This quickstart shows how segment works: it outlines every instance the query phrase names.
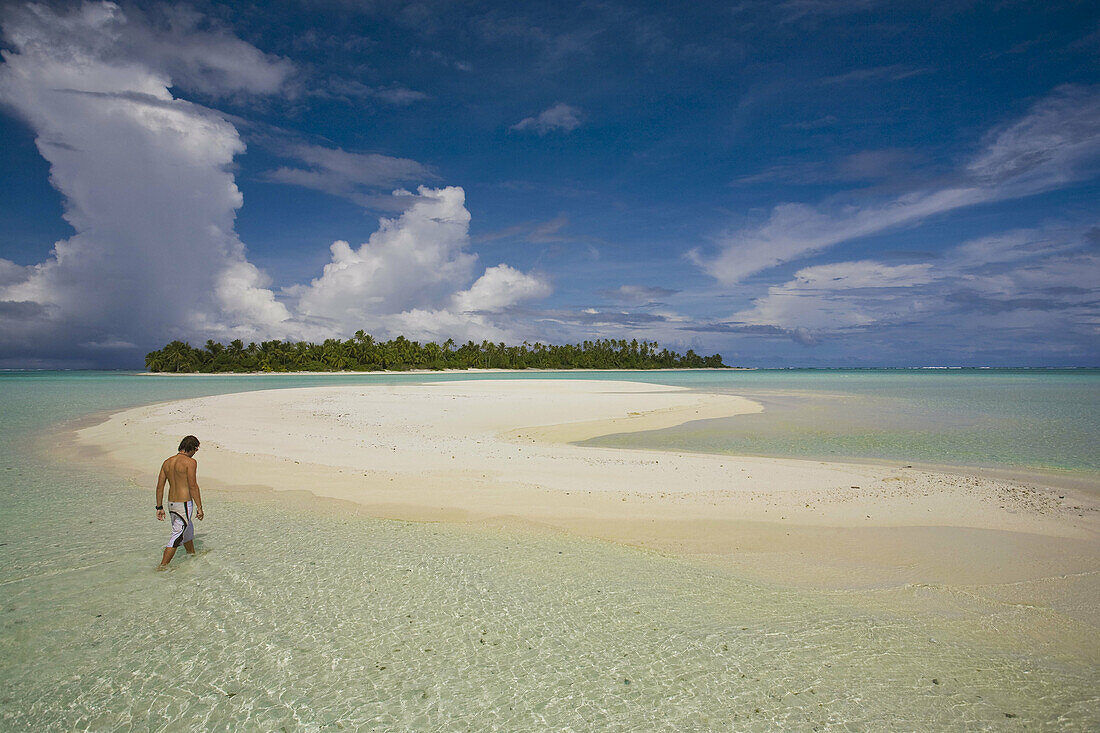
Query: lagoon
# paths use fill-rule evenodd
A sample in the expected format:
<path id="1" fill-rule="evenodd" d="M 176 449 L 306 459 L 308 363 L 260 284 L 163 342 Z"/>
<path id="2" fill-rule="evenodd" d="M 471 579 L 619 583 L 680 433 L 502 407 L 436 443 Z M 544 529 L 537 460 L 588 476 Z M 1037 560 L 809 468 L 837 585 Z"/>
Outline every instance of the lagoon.
<path id="1" fill-rule="evenodd" d="M 255 489 L 204 491 L 209 518 L 199 527 L 199 556 L 179 559 L 169 573 L 154 574 L 164 527 L 152 520 L 152 477 L 134 476 L 83 455 L 76 461 L 66 432 L 107 411 L 158 401 L 276 387 L 469 379 L 528 379 L 536 375 L 404 375 L 169 378 L 112 373 L 11 373 L 0 376 L 0 420 L 7 450 L 0 452 L 0 680 L 3 727 L 100 730 L 230 728 L 459 730 L 470 728 L 745 729 L 980 728 L 1023 725 L 1085 730 L 1097 727 L 1097 629 L 1067 607 L 1022 606 L 990 587 L 889 585 L 841 592 L 785 587 L 684 558 L 530 527 L 409 523 L 371 519 L 347 503 Z M 859 429 L 841 423 L 805 454 L 904 460 L 905 420 L 887 420 L 876 443 L 865 421 L 903 406 L 932 434 L 938 422 L 982 435 L 1027 435 L 1049 441 L 1095 428 L 1096 373 L 970 374 L 747 372 L 595 375 L 727 391 L 790 407 L 753 452 L 783 455 L 802 440 L 779 441 L 802 405 L 859 404 Z M 1006 438 L 991 449 L 921 447 L 921 461 L 966 464 L 968 456 L 991 454 L 999 467 L 1050 468 L 1090 477 L 1094 457 L 1072 447 L 1042 463 Z M 747 439 L 727 425 L 691 425 L 629 436 L 633 448 L 646 443 L 735 453 Z M 1088 598 L 1096 587 L 1094 572 L 1058 587 Z"/>

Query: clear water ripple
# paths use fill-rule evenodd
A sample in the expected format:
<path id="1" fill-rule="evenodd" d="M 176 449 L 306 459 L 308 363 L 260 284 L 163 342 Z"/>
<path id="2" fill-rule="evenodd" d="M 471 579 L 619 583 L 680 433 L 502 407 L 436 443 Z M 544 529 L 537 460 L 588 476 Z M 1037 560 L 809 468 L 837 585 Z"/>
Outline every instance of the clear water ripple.
<path id="1" fill-rule="evenodd" d="M 680 559 L 580 538 L 515 530 L 380 521 L 358 517 L 345 505 L 271 493 L 211 492 L 206 498 L 208 518 L 199 525 L 197 557 L 180 557 L 167 573 L 154 573 L 165 526 L 152 520 L 151 490 L 85 461 L 62 461 L 37 449 L 38 436 L 53 423 L 99 410 L 197 392 L 240 389 L 239 383 L 165 381 L 172 395 L 114 378 L 76 377 L 0 384 L 0 418 L 7 448 L 0 458 L 0 728 L 14 730 L 545 730 L 878 730 L 1035 728 L 1090 731 L 1100 727 L 1095 643 L 1074 655 L 1043 646 L 1034 629 L 1066 628 L 1086 639 L 1097 639 L 1048 611 L 976 597 L 964 587 L 904 587 L 856 593 L 820 593 L 768 587 Z"/>

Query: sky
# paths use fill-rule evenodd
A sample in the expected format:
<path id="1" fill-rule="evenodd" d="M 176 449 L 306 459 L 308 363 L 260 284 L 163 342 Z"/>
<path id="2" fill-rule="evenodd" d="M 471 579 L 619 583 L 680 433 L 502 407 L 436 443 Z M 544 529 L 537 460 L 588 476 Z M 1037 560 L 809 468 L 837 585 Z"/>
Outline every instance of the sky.
<path id="1" fill-rule="evenodd" d="M 169 342 L 343 339 L 362 329 L 380 339 L 566 343 L 601 338 L 644 340 L 723 357 L 729 365 L 765 367 L 986 366 L 1100 366 L 1100 6 L 1093 2 L 837 0 L 655 2 L 300 0 L 250 3 L 0 2 L 0 368 L 141 368 L 144 354 Z"/>

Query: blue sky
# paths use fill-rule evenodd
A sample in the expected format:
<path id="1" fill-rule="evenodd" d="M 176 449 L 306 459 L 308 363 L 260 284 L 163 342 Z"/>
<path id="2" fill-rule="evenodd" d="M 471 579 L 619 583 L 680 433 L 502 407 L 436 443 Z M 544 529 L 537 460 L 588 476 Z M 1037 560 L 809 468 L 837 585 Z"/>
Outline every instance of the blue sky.
<path id="1" fill-rule="evenodd" d="M 323 339 L 364 329 L 380 337 L 564 342 L 600 337 L 656 340 L 669 347 L 724 354 L 727 363 L 746 366 L 1099 365 L 1100 312 L 1100 12 L 1093 3 L 969 2 L 917 3 L 838 0 L 682 4 L 593 2 L 350 2 L 305 0 L 255 4 L 6 4 L 0 16 L 4 34 L 0 84 L 0 366 L 139 366 L 145 352 L 171 339 Z"/>

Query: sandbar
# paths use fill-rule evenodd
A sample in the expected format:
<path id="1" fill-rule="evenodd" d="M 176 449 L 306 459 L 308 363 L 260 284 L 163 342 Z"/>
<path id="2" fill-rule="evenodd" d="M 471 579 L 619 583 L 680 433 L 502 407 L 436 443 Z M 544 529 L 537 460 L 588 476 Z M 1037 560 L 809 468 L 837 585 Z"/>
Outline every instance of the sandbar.
<path id="1" fill-rule="evenodd" d="M 580 446 L 572 443 L 596 436 L 657 429 L 696 420 L 751 414 L 762 406 L 743 397 L 625 381 L 528 379 L 272 389 L 183 400 L 128 409 L 78 431 L 77 440 L 152 487 L 159 461 L 173 452 L 182 434 L 201 437 L 200 472 L 210 505 L 220 491 L 259 486 L 351 501 L 366 515 L 400 520 L 522 524 L 564 531 L 696 558 L 762 581 L 827 589 L 877 588 L 911 584 L 1015 585 L 1020 603 L 1051 595 L 1047 583 L 1061 579 L 1075 588 L 1060 610 L 1091 625 L 1100 621 L 1087 597 L 1096 598 L 1100 568 L 1100 507 L 1094 494 L 1006 480 L 896 466 Z"/>

